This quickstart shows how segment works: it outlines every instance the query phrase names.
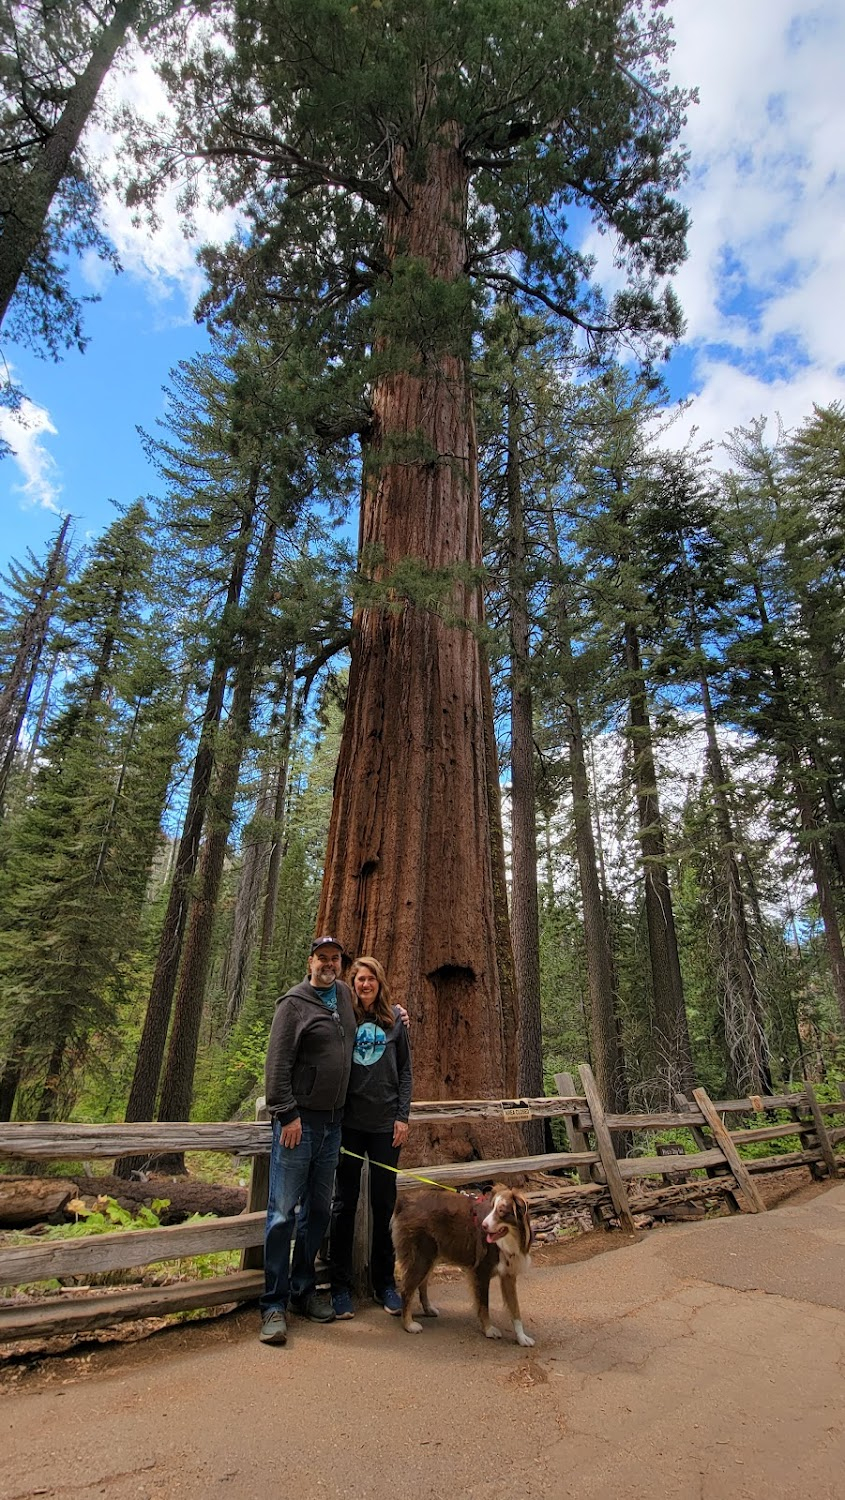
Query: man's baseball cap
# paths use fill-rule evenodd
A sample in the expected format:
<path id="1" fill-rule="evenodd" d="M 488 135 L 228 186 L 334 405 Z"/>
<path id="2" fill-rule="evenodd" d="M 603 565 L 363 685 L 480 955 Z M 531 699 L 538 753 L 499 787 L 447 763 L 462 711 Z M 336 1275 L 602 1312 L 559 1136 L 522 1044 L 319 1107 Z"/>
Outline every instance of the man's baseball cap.
<path id="1" fill-rule="evenodd" d="M 309 951 L 312 956 L 316 951 L 322 947 L 331 945 L 337 947 L 342 954 L 344 951 L 342 943 L 335 936 L 326 935 L 318 938 L 313 941 Z"/>

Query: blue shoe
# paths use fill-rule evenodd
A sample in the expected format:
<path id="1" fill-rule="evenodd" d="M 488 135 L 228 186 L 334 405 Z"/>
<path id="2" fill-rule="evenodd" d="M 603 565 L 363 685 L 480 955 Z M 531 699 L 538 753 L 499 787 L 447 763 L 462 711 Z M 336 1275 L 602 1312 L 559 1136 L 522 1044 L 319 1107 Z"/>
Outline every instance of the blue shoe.
<path id="1" fill-rule="evenodd" d="M 348 1320 L 354 1318 L 354 1309 L 352 1299 L 348 1290 L 343 1289 L 332 1294 L 332 1303 L 336 1319 L 339 1320 Z"/>
<path id="2" fill-rule="evenodd" d="M 395 1287 L 387 1287 L 382 1293 L 375 1293 L 375 1300 L 382 1305 L 387 1312 L 392 1315 L 399 1315 L 402 1310 L 402 1301 L 400 1296 Z"/>

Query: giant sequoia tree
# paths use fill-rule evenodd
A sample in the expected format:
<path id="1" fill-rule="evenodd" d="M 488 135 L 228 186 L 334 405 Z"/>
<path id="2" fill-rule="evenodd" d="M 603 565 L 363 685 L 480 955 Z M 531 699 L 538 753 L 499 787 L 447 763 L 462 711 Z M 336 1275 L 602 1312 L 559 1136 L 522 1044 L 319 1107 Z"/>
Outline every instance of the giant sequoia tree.
<path id="1" fill-rule="evenodd" d="M 469 364 L 477 301 L 485 286 L 535 298 L 595 338 L 616 332 L 656 341 L 678 329 L 677 305 L 660 282 L 683 254 L 685 216 L 671 195 L 684 169 L 676 141 L 685 102 L 661 72 L 669 41 L 661 0 L 578 0 L 556 8 L 531 0 L 409 0 L 350 5 L 346 0 L 240 0 L 221 46 L 208 36 L 170 77 L 182 127 L 169 164 L 208 162 L 229 200 L 246 204 L 251 232 L 224 254 L 207 256 L 216 301 L 234 317 L 254 297 L 288 301 L 312 329 L 343 328 L 343 369 L 370 394 L 360 531 L 363 564 L 382 589 L 358 614 L 320 918 L 352 950 L 377 951 L 415 1017 L 420 1095 L 498 1093 L 514 1085 L 514 1006 L 498 826 L 498 783 L 481 631 L 480 538 L 475 434 Z M 591 216 L 612 234 L 629 279 L 610 306 L 590 287 L 591 260 L 576 248 Z"/>

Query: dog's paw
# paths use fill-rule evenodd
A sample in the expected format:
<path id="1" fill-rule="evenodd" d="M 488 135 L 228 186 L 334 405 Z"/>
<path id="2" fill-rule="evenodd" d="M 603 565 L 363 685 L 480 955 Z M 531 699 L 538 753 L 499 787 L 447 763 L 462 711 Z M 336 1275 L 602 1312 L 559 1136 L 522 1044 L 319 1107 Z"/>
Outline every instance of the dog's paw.
<path id="1" fill-rule="evenodd" d="M 533 1347 L 536 1341 L 521 1329 L 516 1336 L 517 1343 L 523 1347 Z"/>
<path id="2" fill-rule="evenodd" d="M 430 1303 L 428 1305 L 423 1307 L 421 1311 L 421 1316 L 436 1318 L 440 1316 L 439 1309 Z"/>
<path id="3" fill-rule="evenodd" d="M 492 1339 L 502 1339 L 502 1332 L 496 1325 L 492 1324 L 485 1330 L 485 1337 Z"/>
<path id="4" fill-rule="evenodd" d="M 422 1332 L 422 1324 L 413 1320 L 403 1324 L 403 1326 L 407 1332 L 414 1334 L 418 1334 Z"/>

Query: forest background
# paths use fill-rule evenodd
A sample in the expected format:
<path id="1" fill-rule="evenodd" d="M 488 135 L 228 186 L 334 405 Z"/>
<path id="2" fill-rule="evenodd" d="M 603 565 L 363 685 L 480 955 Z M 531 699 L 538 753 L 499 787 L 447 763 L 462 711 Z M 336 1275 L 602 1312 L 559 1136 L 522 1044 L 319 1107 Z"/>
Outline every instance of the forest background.
<path id="1" fill-rule="evenodd" d="M 68 193 L 53 206 L 54 242 L 8 313 L 12 385 L 2 430 L 52 520 L 9 567 L 4 587 L 0 883 L 0 1118 L 223 1118 L 252 1106 L 275 997 L 300 976 L 317 915 L 346 697 L 352 611 L 424 611 L 454 625 L 454 589 L 483 583 L 487 620 L 473 629 L 491 663 L 519 1004 L 520 1089 L 534 1093 L 559 1069 L 591 1060 L 612 1106 L 655 1103 L 695 1078 L 717 1093 L 758 1092 L 839 1067 L 845 1022 L 842 597 L 845 447 L 839 308 L 826 296 L 841 249 L 823 226 L 842 206 L 824 103 L 843 26 L 830 6 L 749 6 L 728 19 L 718 6 L 676 8 L 688 84 L 717 57 L 720 88 L 737 72 L 736 100 L 753 95 L 705 145 L 694 104 L 663 104 L 693 151 L 686 182 L 663 154 L 663 184 L 693 207 L 689 260 L 674 277 L 694 337 L 678 354 L 679 318 L 669 300 L 612 314 L 631 280 L 591 221 L 588 195 L 574 196 L 568 228 L 605 299 L 588 300 L 584 260 L 577 265 L 578 305 L 531 295 L 507 259 L 474 298 L 471 349 L 483 515 L 483 571 L 393 566 L 355 542 L 368 385 L 347 352 L 366 343 L 352 308 L 304 342 L 283 299 L 245 298 L 223 250 L 208 253 L 210 327 L 166 379 L 162 405 L 117 385 L 123 421 L 140 422 L 146 476 L 127 486 L 134 462 L 103 430 L 104 405 L 79 392 L 95 416 L 99 492 L 118 501 L 113 521 L 61 491 L 42 442 L 53 422 L 37 401 L 40 351 L 64 355 L 50 379 L 81 382 L 120 279 L 77 321 L 86 268 L 129 244 L 117 200 L 102 182 L 116 89 L 91 126 Z M 239 212 L 237 187 L 221 184 L 216 216 L 198 201 L 199 227 L 221 244 Z M 175 7 L 148 7 L 147 67 L 186 18 Z M 750 204 L 742 235 L 723 223 L 729 184 L 741 179 Z M 406 286 L 420 324 L 463 315 Z M 777 137 L 743 134 L 756 98 Z M 699 384 L 693 411 L 673 409 L 668 395 Z M 18 137 L 3 170 L 33 171 Z M 775 182 L 774 203 L 755 204 L 753 187 Z M 665 224 L 664 270 L 681 258 Z M 792 94 L 774 84 L 782 59 L 789 60 Z M 56 5 L 57 34 L 68 57 L 67 15 Z M 409 319 L 407 300 L 381 329 Z M 11 6 L 19 24 L 39 6 Z M 157 203 L 168 229 L 177 210 Z M 92 34 L 74 37 L 81 60 Z"/>

